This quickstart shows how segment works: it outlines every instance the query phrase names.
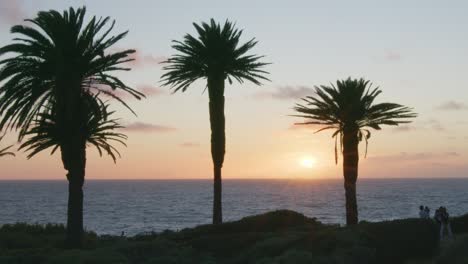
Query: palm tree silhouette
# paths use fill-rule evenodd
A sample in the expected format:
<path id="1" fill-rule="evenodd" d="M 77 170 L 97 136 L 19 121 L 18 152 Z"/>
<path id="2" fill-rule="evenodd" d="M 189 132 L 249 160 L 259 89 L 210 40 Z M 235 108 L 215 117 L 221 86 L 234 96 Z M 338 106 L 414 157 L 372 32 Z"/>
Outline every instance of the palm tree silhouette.
<path id="1" fill-rule="evenodd" d="M 126 92 L 139 99 L 144 95 L 124 84 L 120 79 L 111 74 L 116 71 L 131 70 L 120 65 L 131 60 L 128 56 L 135 50 L 127 50 L 111 53 L 105 53 L 109 48 L 126 36 L 127 31 L 114 36 L 109 35 L 113 29 L 115 21 L 108 27 L 109 17 L 93 18 L 85 24 L 85 7 L 76 9 L 71 8 L 61 14 L 54 10 L 39 12 L 36 18 L 25 20 L 33 24 L 32 27 L 20 25 L 13 26 L 10 32 L 21 35 L 11 44 L 0 48 L 0 56 L 11 53 L 16 55 L 0 61 L 0 82 L 5 81 L 0 90 L 0 113 L 3 117 L 0 121 L 0 130 L 6 128 L 19 130 L 19 140 L 22 140 L 36 119 L 46 118 L 42 114 L 54 109 L 54 118 L 60 137 L 60 147 L 63 166 L 68 171 L 69 191 L 67 228 L 67 242 L 70 247 L 80 247 L 82 242 L 83 226 L 83 187 L 85 175 L 86 147 L 87 136 L 84 132 L 87 125 L 83 113 L 88 111 L 85 98 L 91 93 L 98 94 L 105 94 L 117 100 L 131 110 L 130 107 L 113 91 L 118 90 Z M 96 115 L 100 115 L 101 109 L 95 107 Z"/>
<path id="2" fill-rule="evenodd" d="M 117 119 L 112 119 L 109 117 L 115 113 L 108 109 L 109 105 L 101 100 L 97 95 L 85 94 L 82 105 L 84 106 L 81 112 L 84 125 L 82 132 L 88 146 L 94 146 L 97 150 L 101 157 L 103 153 L 107 154 L 116 162 L 117 157 L 120 157 L 120 153 L 112 144 L 112 142 L 121 144 L 125 146 L 126 135 L 115 131 L 116 129 L 125 128 L 119 124 Z M 58 120 L 57 108 L 53 107 L 47 111 L 40 113 L 32 123 L 32 127 L 25 134 L 26 140 L 21 145 L 19 150 L 29 151 L 27 158 L 31 158 L 40 152 L 52 148 L 51 155 L 61 146 L 63 139 L 61 124 Z"/>
<path id="3" fill-rule="evenodd" d="M 185 35 L 184 41 L 174 41 L 172 47 L 180 53 L 172 56 L 164 63 L 168 64 L 163 68 L 166 72 L 162 76 L 163 84 L 171 87 L 175 92 L 180 91 L 184 92 L 194 82 L 199 79 L 207 79 L 207 86 L 209 98 L 209 106 L 211 133 L 211 151 L 214 168 L 214 189 L 213 212 L 213 224 L 222 223 L 221 186 L 221 170 L 223 165 L 225 152 L 225 139 L 224 92 L 226 78 L 232 85 L 233 79 L 241 83 L 246 80 L 260 86 L 260 80 L 269 80 L 264 76 L 268 73 L 261 69 L 268 64 L 259 61 L 263 56 L 249 55 L 245 54 L 252 49 L 257 43 L 254 38 L 241 45 L 239 43 L 242 31 L 235 28 L 231 22 L 226 21 L 223 26 L 211 19 L 210 23 L 193 24 L 198 34 L 198 39 L 189 34 Z"/>
<path id="4" fill-rule="evenodd" d="M 412 122 L 408 119 L 416 117 L 411 108 L 406 107 L 395 103 L 374 103 L 375 99 L 382 91 L 377 87 L 374 89 L 369 81 L 362 79 L 355 79 L 337 80 L 337 82 L 328 86 L 323 85 L 315 87 L 316 96 L 308 96 L 302 99 L 307 105 L 297 104 L 294 109 L 302 115 L 294 115 L 305 118 L 309 121 L 297 124 L 310 124 L 324 126 L 315 133 L 329 129 L 335 130 L 332 136 L 335 138 L 335 161 L 338 162 L 338 139 L 340 142 L 341 150 L 343 157 L 343 167 L 344 183 L 346 202 L 346 221 L 347 225 L 353 225 L 358 223 L 358 213 L 356 197 L 356 183 L 358 175 L 358 164 L 359 158 L 358 145 L 363 139 L 366 144 L 365 156 L 367 153 L 367 144 L 371 134 L 369 128 L 380 130 L 382 125 L 387 125 L 396 126 L 400 124 Z"/>

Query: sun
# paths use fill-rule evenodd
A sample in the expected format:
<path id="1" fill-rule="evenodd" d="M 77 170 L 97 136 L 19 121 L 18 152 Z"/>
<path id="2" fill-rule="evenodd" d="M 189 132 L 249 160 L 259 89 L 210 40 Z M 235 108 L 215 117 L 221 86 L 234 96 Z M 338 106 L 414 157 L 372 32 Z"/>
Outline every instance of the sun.
<path id="1" fill-rule="evenodd" d="M 313 168 L 316 163 L 316 160 L 314 158 L 308 157 L 303 157 L 300 161 L 300 165 L 305 168 Z"/>

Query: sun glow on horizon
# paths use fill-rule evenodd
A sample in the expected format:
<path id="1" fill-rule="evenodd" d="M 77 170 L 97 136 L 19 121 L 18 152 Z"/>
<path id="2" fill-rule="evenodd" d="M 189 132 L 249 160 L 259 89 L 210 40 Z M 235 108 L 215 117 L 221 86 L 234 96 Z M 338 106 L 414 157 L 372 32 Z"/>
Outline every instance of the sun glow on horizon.
<path id="1" fill-rule="evenodd" d="M 316 161 L 314 158 L 310 157 L 303 157 L 300 161 L 300 165 L 305 168 L 311 168 L 315 167 Z"/>

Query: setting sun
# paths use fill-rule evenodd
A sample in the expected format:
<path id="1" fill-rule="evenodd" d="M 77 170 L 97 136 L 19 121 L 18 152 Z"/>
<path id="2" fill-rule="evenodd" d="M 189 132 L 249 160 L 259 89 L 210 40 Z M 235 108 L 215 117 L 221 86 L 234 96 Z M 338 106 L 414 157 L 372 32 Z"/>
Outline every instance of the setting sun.
<path id="1" fill-rule="evenodd" d="M 302 167 L 309 168 L 313 168 L 316 163 L 316 160 L 313 158 L 307 157 L 305 157 L 301 159 L 300 163 Z"/>

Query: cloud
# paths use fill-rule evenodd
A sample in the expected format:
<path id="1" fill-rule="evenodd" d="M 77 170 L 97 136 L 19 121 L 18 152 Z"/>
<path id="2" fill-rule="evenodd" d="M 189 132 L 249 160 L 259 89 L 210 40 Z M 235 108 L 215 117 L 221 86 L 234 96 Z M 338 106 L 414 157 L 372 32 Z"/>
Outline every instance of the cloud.
<path id="1" fill-rule="evenodd" d="M 135 122 L 125 125 L 125 126 L 124 130 L 129 131 L 135 132 L 154 133 L 161 133 L 172 132 L 176 130 L 176 128 L 160 125 L 153 124 L 141 122 Z"/>
<path id="2" fill-rule="evenodd" d="M 136 87 L 136 90 L 143 93 L 147 97 L 159 96 L 165 94 L 166 92 L 162 88 L 150 85 L 146 85 L 145 84 L 141 85 L 137 85 Z"/>
<path id="3" fill-rule="evenodd" d="M 392 131 L 399 133 L 412 132 L 414 131 L 427 129 L 437 131 L 446 131 L 445 127 L 438 120 L 434 119 L 430 119 L 423 122 L 418 123 L 418 125 L 409 125 L 409 124 L 392 127 L 387 127 L 392 129 Z M 301 125 L 291 124 L 287 129 L 291 131 L 310 131 L 314 132 L 324 127 L 323 125 L 309 124 L 305 125 Z M 307 120 L 302 121 L 306 122 Z"/>
<path id="4" fill-rule="evenodd" d="M 400 53 L 394 51 L 388 50 L 390 51 L 386 51 L 384 58 L 387 61 L 400 61 L 402 57 Z"/>
<path id="5" fill-rule="evenodd" d="M 151 54 L 144 53 L 137 49 L 134 53 L 129 55 L 130 58 L 134 60 L 127 63 L 127 66 L 128 65 L 135 68 L 146 67 L 150 67 L 159 66 L 161 62 L 167 60 L 167 57 L 163 56 L 155 56 Z"/>
<path id="6" fill-rule="evenodd" d="M 448 156 L 455 157 L 462 156 L 457 152 L 446 152 L 445 155 Z"/>
<path id="7" fill-rule="evenodd" d="M 433 119 L 428 119 L 428 120 L 421 122 L 415 123 L 415 125 L 411 124 L 408 124 L 394 127 L 391 129 L 395 132 L 410 132 L 418 130 L 432 130 L 440 132 L 445 131 L 446 131 L 446 129 L 439 120 Z"/>
<path id="8" fill-rule="evenodd" d="M 446 129 L 439 120 L 435 119 L 430 119 L 417 123 L 418 125 L 417 126 L 413 125 L 406 125 L 395 127 L 394 126 L 393 131 L 398 132 L 409 132 L 422 129 L 438 131 L 439 132 L 446 131 Z"/>
<path id="9" fill-rule="evenodd" d="M 417 127 L 408 125 L 401 125 L 403 126 L 398 126 L 393 128 L 393 131 L 398 132 L 409 132 L 417 130 Z"/>
<path id="10" fill-rule="evenodd" d="M 159 96 L 166 94 L 165 90 L 159 87 L 147 84 L 140 84 L 133 88 L 138 91 L 142 93 L 146 96 L 146 98 L 152 97 Z M 100 85 L 100 89 L 111 92 L 115 95 L 124 100 L 134 99 L 136 98 L 129 93 L 121 90 L 111 90 L 111 88 L 106 86 L 105 87 L 101 86 Z M 110 96 L 104 94 L 104 96 L 106 96 L 110 98 Z"/>
<path id="11" fill-rule="evenodd" d="M 183 142 L 185 143 L 181 143 L 180 146 L 183 147 L 190 148 L 199 147 L 200 145 L 199 143 L 193 142 Z"/>
<path id="12" fill-rule="evenodd" d="M 291 124 L 288 128 L 288 130 L 295 131 L 310 131 L 314 132 L 318 130 L 324 126 L 313 124 Z"/>
<path id="13" fill-rule="evenodd" d="M 464 103 L 455 101 L 451 100 L 453 101 L 447 101 L 436 107 L 437 110 L 449 111 L 453 111 L 468 110 L 468 106 Z"/>
<path id="14" fill-rule="evenodd" d="M 405 152 L 400 152 L 402 153 L 392 155 L 372 156 L 368 158 L 369 160 L 383 162 L 395 162 L 416 161 L 420 161 L 431 160 L 435 159 L 439 160 L 443 159 L 459 157 L 460 155 L 459 153 L 455 152 L 434 153 L 430 152 L 409 153 Z"/>
<path id="15" fill-rule="evenodd" d="M 380 63 L 385 63 L 398 62 L 402 60 L 403 58 L 403 56 L 398 51 L 392 50 L 385 50 L 382 52 L 380 52 L 377 54 L 372 55 L 371 58 L 374 61 Z"/>
<path id="16" fill-rule="evenodd" d="M 436 131 L 445 131 L 445 127 L 439 121 L 435 119 L 430 119 L 423 123 L 426 125 L 430 128 Z"/>
<path id="17" fill-rule="evenodd" d="M 254 98 L 259 99 L 272 99 L 283 100 L 298 99 L 307 96 L 315 94 L 315 90 L 312 88 L 305 86 L 279 86 L 281 87 L 277 87 L 275 91 L 269 92 L 259 92 L 253 95 Z"/>
<path id="18" fill-rule="evenodd" d="M 4 22 L 10 25 L 17 24 L 15 23 L 19 23 L 24 19 L 28 17 L 24 11 L 24 10 L 20 0 L 1 0 L 0 3 L 0 22 Z"/>

